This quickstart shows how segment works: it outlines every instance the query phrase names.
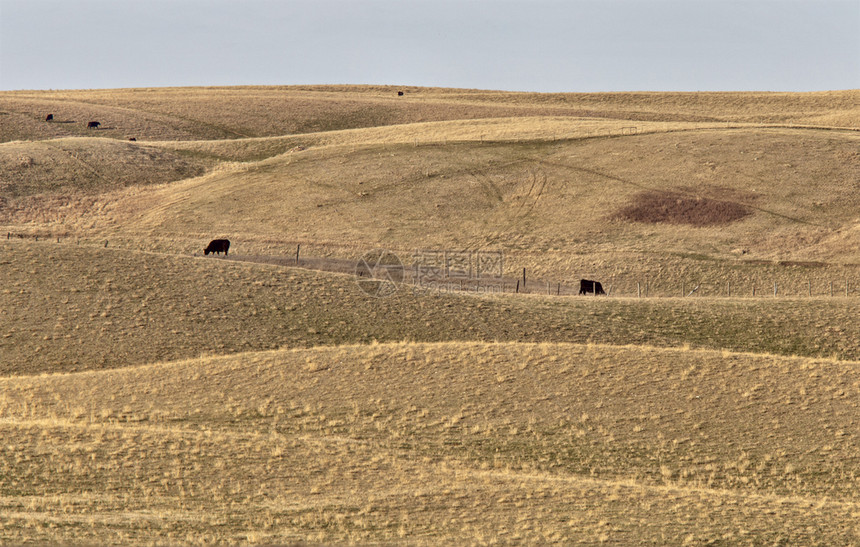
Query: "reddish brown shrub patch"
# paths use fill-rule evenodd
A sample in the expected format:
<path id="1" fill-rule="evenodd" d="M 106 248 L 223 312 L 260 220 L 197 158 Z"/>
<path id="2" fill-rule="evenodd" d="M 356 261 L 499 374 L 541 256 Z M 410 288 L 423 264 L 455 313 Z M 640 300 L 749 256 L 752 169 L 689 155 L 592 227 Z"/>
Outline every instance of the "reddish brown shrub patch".
<path id="1" fill-rule="evenodd" d="M 652 191 L 642 193 L 633 198 L 633 202 L 619 211 L 615 216 L 623 220 L 646 223 L 656 223 L 679 224 L 698 226 L 706 226 L 727 224 L 745 217 L 751 213 L 750 209 L 739 203 L 705 197 L 693 196 L 677 192 L 659 191 Z"/>

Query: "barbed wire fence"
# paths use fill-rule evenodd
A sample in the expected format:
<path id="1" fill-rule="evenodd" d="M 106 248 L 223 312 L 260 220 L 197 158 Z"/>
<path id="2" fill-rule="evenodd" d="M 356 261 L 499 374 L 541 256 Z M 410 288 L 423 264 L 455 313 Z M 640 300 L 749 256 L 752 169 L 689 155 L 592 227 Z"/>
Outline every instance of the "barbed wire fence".
<path id="1" fill-rule="evenodd" d="M 580 279 L 552 279 L 531 274 L 527 268 L 517 268 L 514 275 L 507 266 L 501 251 L 466 251 L 416 250 L 396 267 L 402 270 L 396 277 L 398 284 L 411 286 L 413 290 L 427 291 L 514 294 L 567 297 L 580 295 Z M 588 276 L 601 283 L 606 294 L 599 297 L 636 298 L 813 298 L 860 297 L 860 267 L 855 275 L 830 276 L 824 271 L 805 277 L 799 274 L 722 280 L 669 278 L 657 279 L 632 275 Z M 289 258 L 258 255 L 234 255 L 230 258 L 239 261 L 262 262 L 322 271 L 353 272 L 356 266 L 350 260 L 329 258 L 316 258 L 306 255 L 304 246 L 298 245 L 290 250 Z M 5 239 L 94 245 L 108 247 L 108 240 L 82 240 L 70 234 L 59 235 L 48 233 L 7 233 Z M 388 278 L 392 275 L 389 265 L 384 275 Z M 372 277 L 372 271 L 362 272 L 365 277 Z M 303 253 L 299 262 L 299 247 Z M 584 296 L 596 296 L 592 291 Z"/>
<path id="2" fill-rule="evenodd" d="M 602 283 L 605 295 L 597 295 L 590 291 L 583 296 L 650 299 L 659 298 L 823 298 L 860 296 L 860 276 L 856 279 L 842 279 L 826 282 L 813 283 L 813 281 L 740 283 L 678 282 L 656 286 L 640 281 L 618 281 Z M 536 280 L 491 279 L 437 278 L 420 278 L 409 275 L 405 280 L 408 284 L 427 290 L 447 292 L 501 293 L 566 297 L 581 295 L 579 282 Z"/>

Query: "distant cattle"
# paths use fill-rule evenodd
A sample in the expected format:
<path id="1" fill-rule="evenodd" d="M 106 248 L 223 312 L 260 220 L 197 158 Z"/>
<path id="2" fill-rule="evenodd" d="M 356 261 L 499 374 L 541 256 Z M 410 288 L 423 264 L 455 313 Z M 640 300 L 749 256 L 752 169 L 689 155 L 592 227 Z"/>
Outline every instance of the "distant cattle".
<path id="1" fill-rule="evenodd" d="M 127 140 L 132 141 L 136 141 L 136 138 L 134 137 L 129 137 L 129 139 Z"/>
<path id="2" fill-rule="evenodd" d="M 101 125 L 100 122 L 96 121 L 89 121 L 87 127 L 90 128 L 97 128 Z"/>
<path id="3" fill-rule="evenodd" d="M 580 288 L 579 295 L 592 293 L 596 295 L 605 294 L 604 290 L 600 282 L 596 281 L 582 279 L 580 282 Z"/>
<path id="4" fill-rule="evenodd" d="M 404 94 L 404 92 L 402 91 L 398 91 L 398 96 L 403 96 Z"/>
<path id="5" fill-rule="evenodd" d="M 52 121 L 54 119 L 53 114 L 48 114 L 45 119 L 46 123 L 48 121 Z"/>
<path id="6" fill-rule="evenodd" d="M 226 239 L 215 239 L 210 242 L 208 246 L 204 250 L 204 255 L 208 255 L 209 253 L 218 254 L 222 252 L 227 256 L 228 254 L 228 250 L 230 245 L 230 241 Z"/>

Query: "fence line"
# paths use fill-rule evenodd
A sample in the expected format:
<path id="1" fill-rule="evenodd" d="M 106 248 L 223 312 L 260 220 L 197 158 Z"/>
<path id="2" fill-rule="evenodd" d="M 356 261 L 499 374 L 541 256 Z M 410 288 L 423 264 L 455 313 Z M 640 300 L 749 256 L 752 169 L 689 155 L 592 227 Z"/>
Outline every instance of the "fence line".
<path id="1" fill-rule="evenodd" d="M 661 298 L 704 298 L 747 299 L 802 298 L 815 299 L 860 296 L 860 280 L 843 278 L 839 280 L 815 282 L 807 280 L 744 283 L 736 281 L 691 284 L 683 281 L 658 286 L 646 281 L 613 280 L 602 285 L 607 297 L 648 299 Z M 454 278 L 412 279 L 410 283 L 417 286 L 449 292 L 454 291 L 524 294 L 567 297 L 579 295 L 579 283 L 529 278 L 524 280 L 521 274 L 518 278 L 476 278 L 467 280 Z M 593 297 L 595 293 L 588 293 L 585 297 Z"/>
<path id="2" fill-rule="evenodd" d="M 787 276 L 774 281 L 749 280 L 745 281 L 730 280 L 715 282 L 690 282 L 682 280 L 673 283 L 655 284 L 651 279 L 637 280 L 633 276 L 620 279 L 613 276 L 603 285 L 608 297 L 662 298 L 670 297 L 695 298 L 789 298 L 820 298 L 860 296 L 860 268 L 858 268 L 858 277 L 815 279 Z M 523 268 L 518 278 L 502 277 L 473 277 L 466 279 L 445 275 L 437 279 L 425 280 L 411 279 L 410 283 L 429 288 L 450 291 L 534 294 L 557 296 L 579 295 L 579 281 L 565 282 L 548 279 L 535 279 Z M 6 239 L 31 239 L 35 241 L 65 243 L 67 239 L 79 244 L 83 241 L 75 234 L 29 233 L 17 233 L 7 232 Z M 301 261 L 304 268 L 329 271 L 325 264 L 314 265 L 323 260 L 305 259 L 301 243 L 296 245 L 288 263 L 297 265 L 300 249 L 302 253 Z M 109 241 L 87 239 L 88 244 L 108 247 Z M 330 271 L 342 271 L 344 264 L 338 264 L 340 269 Z M 403 266 L 406 271 L 412 270 L 407 266 Z"/>
<path id="3" fill-rule="evenodd" d="M 818 280 L 798 278 L 782 278 L 775 281 L 753 281 L 745 282 L 733 280 L 728 281 L 691 283 L 684 281 L 663 284 L 656 286 L 649 281 L 616 281 L 613 287 L 613 295 L 642 298 L 684 297 L 689 298 L 703 297 L 744 298 L 804 297 L 808 298 L 860 296 L 860 279 L 852 277 L 834 277 L 830 279 Z"/>

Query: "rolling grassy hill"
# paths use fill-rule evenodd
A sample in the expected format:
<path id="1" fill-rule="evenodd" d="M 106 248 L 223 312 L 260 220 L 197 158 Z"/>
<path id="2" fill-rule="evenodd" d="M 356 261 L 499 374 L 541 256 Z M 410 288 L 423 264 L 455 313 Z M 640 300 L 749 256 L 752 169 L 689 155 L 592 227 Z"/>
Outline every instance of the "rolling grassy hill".
<path id="1" fill-rule="evenodd" d="M 244 236 L 323 243 L 343 241 L 370 248 L 378 246 L 395 249 L 436 248 L 468 249 L 499 248 L 513 253 L 534 251 L 550 264 L 571 255 L 609 256 L 617 251 L 650 254 L 695 253 L 720 259 L 735 258 L 740 247 L 752 258 L 859 263 L 860 223 L 856 214 L 860 203 L 860 163 L 856 155 L 860 135 L 778 130 L 738 129 L 734 130 L 702 130 L 541 142 L 480 144 L 468 143 L 433 146 L 395 145 L 313 149 L 280 156 L 184 184 L 151 190 L 159 205 L 154 216 L 149 207 L 123 225 L 160 234 L 231 232 Z M 642 213 L 631 220 L 623 215 L 629 209 Z M 741 215 L 733 216 L 726 208 L 736 208 Z"/>
<path id="2" fill-rule="evenodd" d="M 4 540 L 145 542 L 158 537 L 175 542 L 401 542 L 422 544 L 486 542 L 635 543 L 761 543 L 848 544 L 858 538 L 857 397 L 860 391 L 860 363 L 687 350 L 560 344 L 406 343 L 250 353 L 107 371 L 0 380 L 3 437 L 17 439 L 0 453 L 5 473 L 1 476 Z"/>
<path id="3" fill-rule="evenodd" d="M 5 287 L 0 290 L 1 374 L 20 375 L 113 368 L 194 357 L 278 348 L 402 341 L 483 341 L 564 342 L 682 346 L 776 354 L 860 359 L 860 301 L 857 297 L 797 298 L 582 298 L 505 294 L 441 293 L 406 285 L 387 298 L 373 298 L 363 291 L 355 276 L 199 257 L 177 256 L 52 241 L 29 242 L 0 240 L 0 271 Z"/>
<path id="4" fill-rule="evenodd" d="M 671 286 L 665 294 L 678 294 L 683 283 L 769 283 L 784 280 L 769 271 L 778 262 L 815 264 L 835 269 L 784 273 L 790 285 L 850 278 L 860 261 L 858 133 L 851 130 L 780 128 L 770 126 L 838 117 L 844 127 L 857 128 L 856 91 L 815 94 L 663 94 L 541 95 L 417 89 L 397 98 L 392 88 L 336 88 L 131 90 L 4 94 L 8 115 L 24 116 L 25 107 L 38 99 L 42 111 L 70 103 L 121 109 L 126 121 L 158 112 L 170 126 L 151 135 L 166 140 L 118 144 L 112 129 L 98 130 L 99 139 L 46 139 L 31 127 L 28 140 L 0 145 L 6 172 L 3 219 L 10 229 L 132 237 L 157 248 L 184 252 L 214 234 L 231 234 L 250 253 L 282 254 L 299 242 L 323 255 L 354 259 L 361 251 L 380 246 L 403 253 L 419 248 L 504 250 L 512 273 L 523 266 L 550 280 L 639 275 Z M 184 123 L 202 124 L 209 110 L 226 134 L 170 133 Z M 363 121 L 350 114 L 359 103 L 378 113 Z M 307 121 L 323 115 L 339 121 L 330 125 Z M 231 139 L 229 132 L 263 137 Z M 728 270 L 745 270 L 745 275 L 722 275 Z"/>
<path id="5" fill-rule="evenodd" d="M 654 93 L 554 94 L 362 86 L 306 86 L 5 92 L 0 95 L 0 543 L 381 543 L 851 544 L 860 542 L 857 402 L 860 391 L 860 110 L 857 90 L 820 93 Z M 356 277 L 356 259 L 374 247 L 392 250 L 408 267 L 416 250 L 501 251 L 504 293 L 437 291 L 402 282 L 390 296 L 374 299 L 366 290 L 381 281 Z M 547 286 L 575 292 L 580 277 L 603 280 L 609 297 L 553 296 Z M 204 244 L 216 236 L 232 240 L 230 259 L 200 256 Z M 299 244 L 304 265 L 333 271 L 288 267 Z M 510 292 L 525 267 L 530 279 L 519 295 Z"/>
<path id="6" fill-rule="evenodd" d="M 570 93 L 548 94 L 379 86 L 272 86 L 258 87 L 167 88 L 65 91 L 21 91 L 0 93 L 0 115 L 3 119 L 0 141 L 87 135 L 86 121 L 100 120 L 104 127 L 98 132 L 115 137 L 134 136 L 148 140 L 200 140 L 260 137 L 449 120 L 546 116 L 568 116 L 637 121 L 682 122 L 715 122 L 795 124 L 855 128 L 860 124 L 856 90 L 809 93 Z M 44 124 L 47 113 L 55 114 L 55 124 Z"/>
<path id="7" fill-rule="evenodd" d="M 15 142 L 0 144 L 0 167 L 4 174 L 2 193 L 7 199 L 43 194 L 56 195 L 80 193 L 95 194 L 130 186 L 137 186 L 178 181 L 204 174 L 208 165 L 204 162 L 189 160 L 177 153 L 151 146 L 140 146 L 135 143 L 89 137 L 82 137 L 29 142 Z"/>

